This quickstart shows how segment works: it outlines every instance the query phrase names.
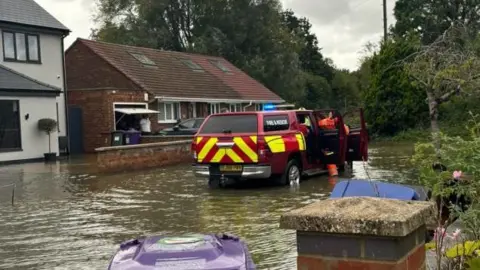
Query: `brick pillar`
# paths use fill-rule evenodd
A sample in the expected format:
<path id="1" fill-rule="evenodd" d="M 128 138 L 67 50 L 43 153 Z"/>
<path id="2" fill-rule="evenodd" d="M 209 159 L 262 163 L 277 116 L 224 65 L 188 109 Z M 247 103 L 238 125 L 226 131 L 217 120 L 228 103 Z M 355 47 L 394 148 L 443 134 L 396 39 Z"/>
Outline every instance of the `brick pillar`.
<path id="1" fill-rule="evenodd" d="M 416 202 L 367 197 L 351 197 L 345 198 L 324 200 L 290 212 L 280 218 L 280 228 L 297 230 L 297 246 L 298 256 L 297 260 L 298 270 L 337 270 L 356 269 L 360 270 L 377 269 L 414 270 L 425 269 L 425 242 L 426 226 L 435 215 L 435 205 L 430 202 Z"/>

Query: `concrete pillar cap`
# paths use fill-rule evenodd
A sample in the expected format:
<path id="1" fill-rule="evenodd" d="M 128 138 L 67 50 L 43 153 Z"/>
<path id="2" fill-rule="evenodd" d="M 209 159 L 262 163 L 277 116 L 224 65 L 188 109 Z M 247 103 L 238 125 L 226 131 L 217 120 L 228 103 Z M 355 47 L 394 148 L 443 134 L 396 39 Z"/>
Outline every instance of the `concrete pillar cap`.
<path id="1" fill-rule="evenodd" d="M 281 216 L 280 221 L 280 228 L 323 233 L 351 234 L 402 237 L 407 235 L 422 226 L 434 222 L 436 215 L 436 208 L 434 202 L 416 201 L 408 201 L 370 197 L 347 197 L 345 198 L 331 199 L 323 200 L 292 211 Z"/>

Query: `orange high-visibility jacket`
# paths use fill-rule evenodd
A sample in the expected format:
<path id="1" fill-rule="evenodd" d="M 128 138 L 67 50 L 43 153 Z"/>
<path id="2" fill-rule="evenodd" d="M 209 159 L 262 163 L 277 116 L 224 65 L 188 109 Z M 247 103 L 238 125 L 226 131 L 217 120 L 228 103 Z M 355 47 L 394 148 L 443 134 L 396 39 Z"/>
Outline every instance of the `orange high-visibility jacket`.
<path id="1" fill-rule="evenodd" d="M 320 128 L 329 129 L 335 129 L 336 119 L 326 118 L 323 119 L 318 121 L 318 125 Z M 348 126 L 344 124 L 344 127 L 346 135 L 350 134 L 349 133 L 349 128 Z"/>
<path id="2" fill-rule="evenodd" d="M 330 118 L 325 118 L 318 121 L 318 125 L 320 128 L 329 129 L 335 129 L 335 120 Z"/>

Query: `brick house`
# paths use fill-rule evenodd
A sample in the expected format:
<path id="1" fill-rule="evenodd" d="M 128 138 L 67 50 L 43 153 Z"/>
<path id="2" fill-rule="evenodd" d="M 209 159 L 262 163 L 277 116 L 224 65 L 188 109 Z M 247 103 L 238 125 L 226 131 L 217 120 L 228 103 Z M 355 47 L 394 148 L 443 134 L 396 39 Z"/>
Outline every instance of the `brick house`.
<path id="1" fill-rule="evenodd" d="M 282 103 L 284 100 L 226 60 L 222 58 L 203 55 L 151 49 L 81 39 L 77 39 L 65 53 L 70 122 L 84 123 L 70 132 L 73 152 L 92 152 L 95 148 L 109 145 L 110 132 L 116 129 L 116 120 L 120 111 L 125 112 L 129 109 L 151 113 L 152 133 L 173 125 L 179 119 L 202 117 L 219 112 L 223 108 L 227 108 L 231 111 L 249 111 L 260 110 L 265 103 Z"/>

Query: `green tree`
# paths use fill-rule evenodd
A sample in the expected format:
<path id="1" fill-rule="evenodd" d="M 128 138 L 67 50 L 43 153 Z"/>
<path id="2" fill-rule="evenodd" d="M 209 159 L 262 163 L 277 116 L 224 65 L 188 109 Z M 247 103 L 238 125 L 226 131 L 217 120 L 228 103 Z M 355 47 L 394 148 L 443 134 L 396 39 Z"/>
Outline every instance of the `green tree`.
<path id="1" fill-rule="evenodd" d="M 356 107 L 361 104 L 360 96 L 360 92 L 358 88 L 358 78 L 352 73 L 347 70 L 336 70 L 331 84 L 332 91 L 332 95 L 330 97 L 330 107 L 337 109 L 341 111 L 345 112 L 352 108 Z"/>
<path id="2" fill-rule="evenodd" d="M 282 13 L 285 25 L 300 41 L 302 46 L 299 55 L 299 59 L 301 63 L 301 68 L 305 71 L 324 78 L 330 83 L 333 79 L 334 73 L 334 69 L 328 61 L 322 55 L 316 35 L 311 32 L 311 25 L 307 18 L 297 18 L 291 9 Z"/>
<path id="3" fill-rule="evenodd" d="M 116 0 L 99 0 L 99 9 L 96 17 L 101 27 L 93 31 L 92 36 L 97 39 L 112 42 L 170 50 L 181 51 L 188 51 L 212 55 L 222 56 L 247 73 L 287 100 L 302 100 L 305 93 L 304 87 L 305 82 L 301 72 L 299 56 L 301 43 L 296 36 L 291 34 L 284 25 L 281 6 L 278 0 L 263 0 L 253 1 L 245 0 L 227 1 L 205 0 L 160 0 L 152 1 L 138 0 L 134 1 Z"/>
<path id="4" fill-rule="evenodd" d="M 431 127 L 433 138 L 436 142 L 437 151 L 440 147 L 438 136 L 440 131 L 438 122 L 439 116 L 439 106 L 444 103 L 449 102 L 453 96 L 462 92 L 469 94 L 478 94 L 478 88 L 480 85 L 480 60 L 477 49 L 478 39 L 472 40 L 469 34 L 470 30 L 460 23 L 456 23 L 451 27 L 433 43 L 420 48 L 419 51 L 406 59 L 406 69 L 410 78 L 413 78 L 415 84 L 423 89 L 427 97 Z"/>
<path id="5" fill-rule="evenodd" d="M 417 47 L 418 41 L 414 36 L 409 36 L 404 39 L 392 39 L 383 44 L 379 52 L 374 54 L 371 60 L 371 70 L 372 74 L 370 86 L 364 90 L 363 95 L 365 106 L 365 117 L 371 131 L 380 135 L 393 135 L 400 131 L 416 127 L 424 121 L 422 120 L 427 118 L 427 104 L 424 102 L 425 98 L 425 93 L 417 86 L 412 85 L 411 80 L 403 65 L 403 60 L 414 53 Z"/>
<path id="6" fill-rule="evenodd" d="M 480 2 L 477 0 L 438 0 L 434 1 L 430 0 L 399 0 L 395 2 L 394 13 L 396 22 L 393 28 L 393 33 L 400 36 L 404 36 L 409 32 L 413 31 L 421 35 L 422 44 L 429 44 L 435 40 L 447 30 L 452 24 L 452 22 L 459 21 L 466 23 L 466 27 L 470 30 L 470 33 L 476 35 L 480 29 Z"/>
<path id="7" fill-rule="evenodd" d="M 110 42 L 168 50 L 185 51 L 224 57 L 238 67 L 290 102 L 310 108 L 335 107 L 344 106 L 345 100 L 351 103 L 358 100 L 357 76 L 346 71 L 336 71 L 331 60 L 324 58 L 316 36 L 312 32 L 310 22 L 305 18 L 298 17 L 290 10 L 284 11 L 278 0 L 260 0 L 256 1 L 244 0 L 229 1 L 207 0 L 158 0 L 154 1 L 140 0 L 129 1 L 123 0 L 98 0 L 98 10 L 96 18 L 99 28 L 93 30 L 92 35 L 94 39 Z"/>
<path id="8" fill-rule="evenodd" d="M 296 38 L 300 43 L 299 59 L 300 63 L 300 67 L 303 72 L 304 94 L 301 98 L 296 100 L 300 106 L 312 109 L 316 109 L 330 107 L 330 102 L 332 94 L 330 85 L 333 79 L 335 71 L 330 62 L 324 58 L 318 45 L 318 40 L 315 34 L 311 32 L 311 25 L 307 18 L 298 18 L 290 9 L 282 13 L 284 25 Z"/>
<path id="9" fill-rule="evenodd" d="M 326 108 L 330 107 L 330 100 L 325 97 L 329 97 L 332 95 L 331 88 L 326 78 L 309 73 L 304 72 L 304 76 L 306 77 L 306 92 L 304 100 L 301 102 L 301 106 L 306 108 L 313 109 L 317 109 Z"/>
<path id="10" fill-rule="evenodd" d="M 360 66 L 357 70 L 352 73 L 357 78 L 358 88 L 361 95 L 364 90 L 369 88 L 371 84 L 372 72 L 372 65 L 373 57 L 378 48 L 377 44 L 370 42 L 368 42 L 364 45 L 363 54 L 359 60 L 360 62 Z"/>

